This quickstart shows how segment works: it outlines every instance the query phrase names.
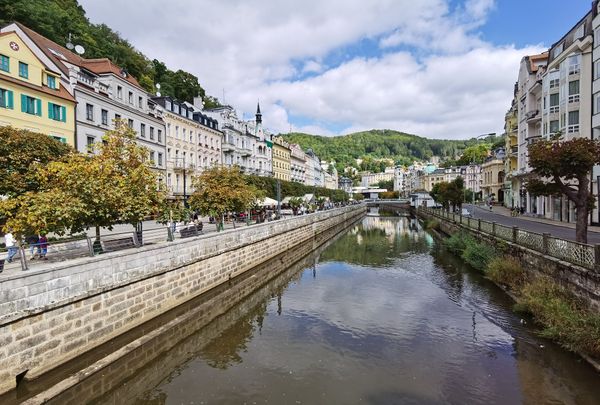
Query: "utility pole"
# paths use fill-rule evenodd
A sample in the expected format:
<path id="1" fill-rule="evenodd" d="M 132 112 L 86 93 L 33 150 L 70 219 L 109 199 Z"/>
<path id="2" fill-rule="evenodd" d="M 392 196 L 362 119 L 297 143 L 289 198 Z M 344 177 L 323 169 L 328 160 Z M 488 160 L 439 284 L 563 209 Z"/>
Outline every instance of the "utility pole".
<path id="1" fill-rule="evenodd" d="M 280 179 L 277 179 L 277 215 L 279 219 L 281 216 L 281 186 Z"/>

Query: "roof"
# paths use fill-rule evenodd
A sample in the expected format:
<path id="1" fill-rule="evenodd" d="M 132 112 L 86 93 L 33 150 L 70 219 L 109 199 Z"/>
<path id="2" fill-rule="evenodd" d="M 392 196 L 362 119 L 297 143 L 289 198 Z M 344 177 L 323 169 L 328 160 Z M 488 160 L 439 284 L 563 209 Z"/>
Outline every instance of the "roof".
<path id="1" fill-rule="evenodd" d="M 59 90 L 51 89 L 45 86 L 39 86 L 8 76 L 0 75 L 0 79 L 14 84 L 20 86 L 32 89 L 50 95 L 70 101 L 75 103 L 75 100 L 72 95 L 68 92 L 64 86 L 60 86 Z"/>
<path id="2" fill-rule="evenodd" d="M 112 73 L 123 78 L 121 74 L 122 69 L 120 68 L 107 58 L 97 59 L 85 59 L 62 46 L 41 35 L 20 23 L 14 23 L 33 41 L 48 58 L 54 62 L 65 75 L 69 74 L 68 69 L 64 62 L 85 68 L 97 74 L 108 73 Z M 138 87 L 141 87 L 135 78 L 127 73 L 125 80 Z"/>
<path id="3" fill-rule="evenodd" d="M 537 72 L 539 68 L 539 66 L 536 62 L 547 62 L 549 54 L 547 51 L 540 54 L 532 55 L 531 54 L 528 58 L 530 64 L 529 68 L 531 72 Z"/>

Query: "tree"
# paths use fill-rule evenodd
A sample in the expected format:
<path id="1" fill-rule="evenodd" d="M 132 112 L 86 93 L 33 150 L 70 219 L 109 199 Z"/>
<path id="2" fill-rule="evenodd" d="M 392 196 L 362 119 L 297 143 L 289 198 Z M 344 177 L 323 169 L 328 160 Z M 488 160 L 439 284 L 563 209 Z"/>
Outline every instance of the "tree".
<path id="1" fill-rule="evenodd" d="M 56 140 L 48 135 L 7 127 L 0 127 L 0 176 L 2 180 L 0 184 L 0 195 L 14 197 L 29 191 L 37 191 L 40 186 L 38 179 L 37 172 L 51 161 L 62 159 L 74 151 L 71 147 Z"/>
<path id="2" fill-rule="evenodd" d="M 354 200 L 359 201 L 365 200 L 363 199 L 365 198 L 363 194 L 359 193 L 357 193 L 353 194 L 353 196 Z"/>
<path id="3" fill-rule="evenodd" d="M 377 183 L 377 187 L 380 188 L 385 189 L 389 191 L 393 191 L 394 185 L 394 180 L 392 179 L 390 180 L 384 180 L 380 181 Z"/>
<path id="4" fill-rule="evenodd" d="M 294 215 L 297 215 L 298 209 L 302 206 L 303 202 L 302 198 L 298 197 L 293 197 L 289 200 L 289 204 L 293 211 Z"/>
<path id="5" fill-rule="evenodd" d="M 490 144 L 477 144 L 479 145 L 470 146 L 466 148 L 461 156 L 457 161 L 457 165 L 467 165 L 473 163 L 479 164 L 483 163 L 486 158 L 489 154 L 490 150 Z"/>
<path id="6" fill-rule="evenodd" d="M 243 212 L 248 210 L 256 199 L 263 197 L 263 194 L 254 186 L 248 184 L 244 175 L 240 173 L 239 167 L 234 166 L 232 167 L 216 167 L 205 170 L 203 173 L 193 179 L 195 190 L 188 201 L 191 208 L 197 210 L 203 215 L 208 215 L 217 218 L 221 220 L 224 214 L 230 212 Z"/>
<path id="7" fill-rule="evenodd" d="M 29 191 L 22 195 L 0 203 L 0 210 L 7 218 L 6 228 L 10 228 L 19 236 L 27 233 L 52 232 L 59 234 L 79 232 L 90 227 L 95 227 L 98 239 L 101 227 L 111 228 L 114 224 L 123 223 L 136 224 L 151 214 L 156 214 L 164 199 L 164 192 L 157 190 L 157 173 L 151 169 L 147 163 L 147 150 L 135 142 L 136 133 L 126 125 L 117 123 L 117 129 L 107 132 L 97 154 L 88 155 L 71 154 L 63 161 L 53 161 L 37 172 L 37 180 L 40 185 L 39 191 Z"/>
<path id="8" fill-rule="evenodd" d="M 576 241 L 587 244 L 587 223 L 590 211 L 594 208 L 594 200 L 589 187 L 589 177 L 594 165 L 600 164 L 600 142 L 584 138 L 578 138 L 566 141 L 558 140 L 559 135 L 556 140 L 541 140 L 528 146 L 529 158 L 529 163 L 535 173 L 539 178 L 528 181 L 527 188 L 533 196 L 546 195 L 558 195 L 562 193 L 575 204 L 577 214 L 576 227 Z"/>
<path id="9" fill-rule="evenodd" d="M 465 196 L 464 183 L 462 177 L 458 177 L 451 182 L 441 182 L 434 184 L 429 194 L 437 203 L 441 204 L 444 209 L 449 210 L 451 205 L 453 210 L 462 208 L 462 204 L 464 201 Z"/>

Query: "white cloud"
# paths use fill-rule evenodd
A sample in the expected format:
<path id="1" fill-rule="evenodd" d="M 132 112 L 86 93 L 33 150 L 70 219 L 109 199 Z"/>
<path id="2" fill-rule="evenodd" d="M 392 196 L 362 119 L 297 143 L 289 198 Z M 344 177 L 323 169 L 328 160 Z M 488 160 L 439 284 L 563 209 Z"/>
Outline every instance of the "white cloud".
<path id="1" fill-rule="evenodd" d="M 221 97 L 225 89 L 225 101 L 248 114 L 254 114 L 257 99 L 260 99 L 266 127 L 286 133 L 290 128 L 290 116 L 301 117 L 304 124 L 292 129 L 330 134 L 332 127 L 345 128 L 344 133 L 355 129 L 390 128 L 432 137 L 463 137 L 501 130 L 505 111 L 509 106 L 521 56 L 540 51 L 539 47 L 520 49 L 511 46 L 497 47 L 485 42 L 475 30 L 484 23 L 496 3 L 492 0 L 467 0 L 451 10 L 448 0 L 379 0 L 366 3 L 362 0 L 306 0 L 302 2 L 282 2 L 271 0 L 217 2 L 182 0 L 167 8 L 160 0 L 138 2 L 80 0 L 92 21 L 105 23 L 121 33 L 149 57 L 162 60 L 173 69 L 181 68 L 197 75 L 209 94 Z M 379 45 L 378 56 L 368 58 L 347 47 L 365 39 Z M 333 55 L 338 55 L 333 64 L 323 62 Z"/>

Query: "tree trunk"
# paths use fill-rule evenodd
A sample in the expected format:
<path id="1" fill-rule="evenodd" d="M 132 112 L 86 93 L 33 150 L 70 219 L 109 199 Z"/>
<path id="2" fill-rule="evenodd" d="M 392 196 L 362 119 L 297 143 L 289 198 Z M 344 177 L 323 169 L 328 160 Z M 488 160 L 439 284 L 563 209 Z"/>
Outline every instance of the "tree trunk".
<path id="1" fill-rule="evenodd" d="M 587 243 L 588 214 L 588 210 L 586 202 L 584 202 L 576 205 L 577 214 L 576 227 L 576 241 L 582 243 Z"/>

